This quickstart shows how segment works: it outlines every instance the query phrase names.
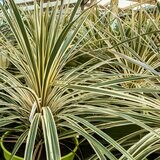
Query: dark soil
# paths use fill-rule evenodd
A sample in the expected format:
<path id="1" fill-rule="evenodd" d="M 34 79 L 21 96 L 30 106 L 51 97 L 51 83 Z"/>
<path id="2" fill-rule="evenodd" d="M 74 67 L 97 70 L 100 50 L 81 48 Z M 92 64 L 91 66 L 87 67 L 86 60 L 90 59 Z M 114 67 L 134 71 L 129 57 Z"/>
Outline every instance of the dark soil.
<path id="1" fill-rule="evenodd" d="M 75 142 L 71 139 L 65 139 L 67 140 L 60 141 L 61 156 L 64 156 L 74 150 L 75 146 Z M 14 147 L 15 143 L 11 142 L 8 141 L 7 138 L 6 138 L 4 143 L 3 143 L 6 149 L 10 151 L 11 153 Z M 25 144 L 26 143 L 22 144 L 18 151 L 17 151 L 16 155 L 20 157 L 24 157 Z M 45 160 L 46 158 L 45 149 L 44 145 L 43 147 L 40 160 Z"/>
<path id="2" fill-rule="evenodd" d="M 12 151 L 14 147 L 15 143 L 8 142 L 4 142 L 3 144 L 8 151 L 12 152 Z M 16 155 L 20 157 L 24 157 L 24 154 L 25 144 L 22 144 L 18 151 Z"/>
<path id="3" fill-rule="evenodd" d="M 67 139 L 60 141 L 60 143 L 61 155 L 64 156 L 73 151 L 75 147 L 75 143 L 73 139 Z"/>

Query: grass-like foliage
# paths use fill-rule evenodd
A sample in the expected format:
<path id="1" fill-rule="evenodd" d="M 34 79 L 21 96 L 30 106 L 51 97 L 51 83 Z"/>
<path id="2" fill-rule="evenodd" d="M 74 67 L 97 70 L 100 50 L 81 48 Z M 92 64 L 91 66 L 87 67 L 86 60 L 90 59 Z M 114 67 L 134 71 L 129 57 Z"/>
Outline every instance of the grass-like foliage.
<path id="1" fill-rule="evenodd" d="M 159 149 L 160 145 L 159 93 L 160 89 L 159 84 L 159 50 L 159 16 L 156 12 L 151 15 L 142 9 L 137 13 L 131 12 L 126 16 L 116 17 L 113 19 L 112 13 L 106 9 L 102 13 L 100 9 L 93 6 L 81 13 L 79 11 L 80 0 L 77 3 L 73 9 L 68 6 L 58 6 L 58 1 L 51 10 L 48 6 L 44 11 L 42 2 L 38 5 L 35 1 L 35 6 L 34 11 L 21 11 L 15 4 L 13 0 L 11 0 L 7 10 L 1 6 L 4 16 L 3 21 L 6 25 L 9 35 L 5 31 L 0 30 L 0 54 L 4 56 L 10 62 L 10 66 L 6 70 L 1 66 L 0 73 L 0 129 L 1 132 L 10 130 L 23 131 L 17 141 L 12 153 L 13 156 L 24 141 L 26 145 L 24 160 L 38 160 L 41 153 L 42 147 L 45 147 L 47 160 L 61 160 L 61 154 L 59 142 L 64 139 L 79 136 L 80 143 L 86 140 L 93 149 L 95 153 L 87 158 L 91 160 L 99 159 L 103 160 L 107 159 L 114 160 L 146 160 L 146 157 Z"/>

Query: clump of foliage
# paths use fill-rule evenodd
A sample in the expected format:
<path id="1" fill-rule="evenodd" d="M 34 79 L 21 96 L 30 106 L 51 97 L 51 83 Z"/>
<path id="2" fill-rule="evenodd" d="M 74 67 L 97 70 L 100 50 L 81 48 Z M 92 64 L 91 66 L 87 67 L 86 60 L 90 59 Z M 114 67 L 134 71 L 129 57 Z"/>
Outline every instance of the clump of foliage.
<path id="1" fill-rule="evenodd" d="M 81 136 L 80 143 L 85 139 L 95 152 L 87 159 L 134 160 L 145 160 L 147 156 L 159 150 L 160 141 L 159 114 L 159 50 L 158 36 L 159 30 L 159 16 L 152 19 L 148 13 L 142 10 L 137 18 L 136 14 L 132 13 L 130 17 L 121 18 L 116 16 L 114 21 L 110 16 L 112 13 L 107 9 L 103 12 L 98 8 L 93 7 L 81 13 L 78 12 L 78 8 L 81 2 L 80 0 L 72 10 L 67 6 L 58 7 L 58 1 L 53 9 L 43 9 L 43 2 L 38 6 L 35 2 L 35 8 L 33 12 L 23 12 L 18 9 L 13 0 L 11 0 L 9 6 L 9 13 L 1 6 L 4 16 L 4 21 L 8 24 L 11 31 L 14 42 L 9 40 L 2 30 L 0 33 L 1 37 L 6 37 L 0 39 L 1 43 L 0 50 L 6 57 L 18 72 L 17 73 L 1 68 L 0 73 L 1 82 L 0 87 L 0 113 L 1 121 L 0 126 L 3 132 L 9 130 L 22 131 L 13 150 L 12 155 L 14 155 L 23 142 L 27 142 L 24 157 L 25 160 L 38 159 L 41 153 L 42 147 L 45 147 L 47 160 L 59 160 L 61 156 L 59 141 L 72 137 Z M 17 126 L 13 130 L 13 123 Z M 142 18 L 145 13 L 146 19 Z"/>

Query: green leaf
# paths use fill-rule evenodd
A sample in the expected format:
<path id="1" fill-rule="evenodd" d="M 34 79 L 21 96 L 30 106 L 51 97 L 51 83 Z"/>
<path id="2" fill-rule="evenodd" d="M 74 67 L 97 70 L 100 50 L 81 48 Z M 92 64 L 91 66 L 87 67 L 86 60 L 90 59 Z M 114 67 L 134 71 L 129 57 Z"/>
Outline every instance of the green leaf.
<path id="1" fill-rule="evenodd" d="M 85 130 L 77 123 L 73 120 L 66 116 L 65 116 L 60 117 L 68 122 L 70 123 L 66 125 L 61 124 L 61 126 L 65 127 L 70 128 L 75 131 L 80 135 L 84 137 L 84 138 L 88 140 L 88 141 L 91 145 L 92 146 L 93 144 L 93 150 L 94 148 L 97 155 L 100 159 L 101 156 L 101 158 L 105 156 L 104 155 L 110 159 L 111 160 L 117 160 L 117 158 L 104 146 L 96 139 L 93 136 L 86 132 L 86 130 Z"/>
<path id="2" fill-rule="evenodd" d="M 36 138 L 37 134 L 37 131 L 39 123 L 40 117 L 40 113 L 36 113 L 31 123 L 31 124 L 28 135 L 26 143 L 26 145 L 24 157 L 25 160 L 31 160 L 33 159 L 33 155 L 35 143 Z"/>
<path id="3" fill-rule="evenodd" d="M 46 151 L 47 160 L 60 160 L 61 158 L 60 148 L 58 138 L 57 129 L 54 118 L 51 111 L 48 107 L 43 107 L 43 116 L 41 116 L 42 121 L 42 125 L 44 134 L 44 138 Z"/>
<path id="4" fill-rule="evenodd" d="M 115 148 L 120 151 L 123 155 L 129 159 L 134 159 L 126 150 L 113 139 L 108 135 L 106 134 L 95 126 L 90 123 L 82 118 L 76 116 L 70 115 L 67 116 L 73 119 L 73 120 L 77 122 L 82 124 L 88 128 L 92 130 L 92 132 L 97 134 L 105 140 L 110 144 L 114 146 L 114 148 Z"/>

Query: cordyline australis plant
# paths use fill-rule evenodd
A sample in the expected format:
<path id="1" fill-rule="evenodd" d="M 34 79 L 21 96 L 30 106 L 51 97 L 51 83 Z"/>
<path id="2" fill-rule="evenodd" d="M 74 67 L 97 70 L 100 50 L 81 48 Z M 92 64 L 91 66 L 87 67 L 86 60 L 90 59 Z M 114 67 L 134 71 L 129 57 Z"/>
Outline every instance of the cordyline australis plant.
<path id="1" fill-rule="evenodd" d="M 1 5 L 5 20 L 9 26 L 14 36 L 13 41 L 10 41 L 1 31 L 0 44 L 0 51 L 11 63 L 16 73 L 10 69 L 7 70 L 1 69 L 0 72 L 1 83 L 0 88 L 0 115 L 1 119 L 0 126 L 3 132 L 8 130 L 23 131 L 17 141 L 12 153 L 13 156 L 24 141 L 26 145 L 24 160 L 38 159 L 43 145 L 45 148 L 47 160 L 61 160 L 61 155 L 59 141 L 71 137 L 79 136 L 87 141 L 96 153 L 88 159 L 98 159 L 123 160 L 127 159 L 134 160 L 141 160 L 154 151 L 160 137 L 158 129 L 155 124 L 159 123 L 157 116 L 154 112 L 158 110 L 159 106 L 158 100 L 142 94 L 144 91 L 153 92 L 153 90 L 139 89 L 139 94 L 133 90 L 130 92 L 124 88 L 122 84 L 143 79 L 152 79 L 159 74 L 144 63 L 138 63 L 135 59 L 118 52 L 114 49 L 106 50 L 106 46 L 111 45 L 110 40 L 97 30 L 97 24 L 100 24 L 101 18 L 94 22 L 88 17 L 93 10 L 89 9 L 82 13 L 78 13 L 78 9 L 81 1 L 79 0 L 73 9 L 68 6 L 64 6 L 58 7 L 58 1 L 53 9 L 43 9 L 43 2 L 38 6 L 35 2 L 35 9 L 31 12 L 23 12 L 18 9 L 13 0 L 10 0 L 9 9 L 5 10 Z M 125 76 L 116 69 L 116 59 L 113 55 L 117 55 L 121 58 L 129 60 L 140 65 L 146 69 L 149 69 L 152 74 L 148 75 L 138 74 Z M 124 125 L 130 128 L 134 125 L 140 126 L 129 134 L 117 138 L 108 134 L 107 129 L 116 127 L 120 127 L 118 131 L 122 130 Z M 149 151 L 145 144 L 142 151 L 141 146 L 146 139 L 151 141 L 149 144 L 153 146 Z M 151 110 L 153 114 L 142 114 L 147 110 Z M 143 138 L 137 141 L 137 136 L 141 133 Z M 14 130 L 12 123 L 17 126 Z M 107 67 L 112 69 L 101 69 Z M 132 141 L 135 136 L 136 140 Z M 115 150 L 118 155 L 114 154 Z"/>

